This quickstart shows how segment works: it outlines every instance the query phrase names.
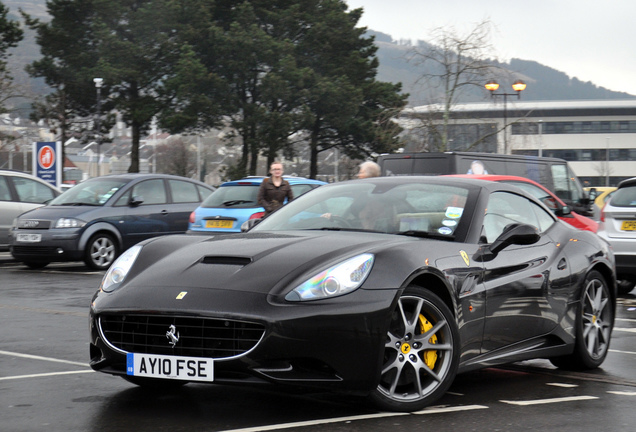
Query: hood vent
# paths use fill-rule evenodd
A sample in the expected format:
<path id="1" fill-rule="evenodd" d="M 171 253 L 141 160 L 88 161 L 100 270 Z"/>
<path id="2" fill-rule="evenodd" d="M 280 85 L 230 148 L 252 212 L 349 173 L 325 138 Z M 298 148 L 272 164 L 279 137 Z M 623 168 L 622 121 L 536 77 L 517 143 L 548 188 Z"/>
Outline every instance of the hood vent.
<path id="1" fill-rule="evenodd" d="M 205 256 L 201 262 L 204 264 L 234 265 L 239 266 L 246 266 L 252 262 L 251 258 L 242 257 L 220 256 Z"/>

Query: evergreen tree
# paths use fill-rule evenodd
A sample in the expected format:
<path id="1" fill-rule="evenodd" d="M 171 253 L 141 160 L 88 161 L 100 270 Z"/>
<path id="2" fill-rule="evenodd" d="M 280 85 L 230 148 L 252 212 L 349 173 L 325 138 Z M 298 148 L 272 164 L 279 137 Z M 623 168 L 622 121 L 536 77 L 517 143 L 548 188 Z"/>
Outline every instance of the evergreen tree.
<path id="1" fill-rule="evenodd" d="M 23 38 L 23 32 L 18 22 L 10 20 L 8 16 L 9 10 L 3 3 L 0 3 L 0 113 L 8 112 L 7 101 L 13 97 L 17 96 L 13 83 L 13 78 L 9 72 L 7 66 L 7 61 L 10 54 L 8 49 L 16 47 Z"/>
<path id="2" fill-rule="evenodd" d="M 180 56 L 175 32 L 176 4 L 168 0 L 49 0 L 47 4 L 48 12 L 52 19 L 46 23 L 27 17 L 27 24 L 37 32 L 37 43 L 41 46 L 42 58 L 29 66 L 29 73 L 35 77 L 43 77 L 48 85 L 58 89 L 63 84 L 67 102 L 73 104 L 80 116 L 96 112 L 97 99 L 93 79 L 97 77 L 104 79 L 101 90 L 104 112 L 114 109 L 121 113 L 123 119 L 132 130 L 132 144 L 130 172 L 139 172 L 139 143 L 141 134 L 147 131 L 154 116 L 170 101 L 159 97 L 163 92 L 164 80 Z"/>

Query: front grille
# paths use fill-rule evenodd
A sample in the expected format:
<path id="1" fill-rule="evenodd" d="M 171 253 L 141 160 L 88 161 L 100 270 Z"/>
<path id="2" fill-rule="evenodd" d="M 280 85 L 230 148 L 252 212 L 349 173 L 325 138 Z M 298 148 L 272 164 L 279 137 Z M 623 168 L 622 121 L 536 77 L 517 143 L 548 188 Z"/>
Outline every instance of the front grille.
<path id="1" fill-rule="evenodd" d="M 13 252 L 17 255 L 22 255 L 43 256 L 49 256 L 55 254 L 57 247 L 35 246 L 13 246 Z"/>
<path id="2" fill-rule="evenodd" d="M 213 358 L 218 359 L 238 356 L 252 349 L 260 340 L 264 332 L 264 326 L 260 324 L 230 320 L 174 316 L 140 315 L 136 314 L 126 315 L 116 315 L 104 314 L 99 317 L 100 330 L 107 343 L 120 350 L 135 353 Z M 170 345 L 167 334 L 171 325 L 175 326 L 179 339 L 175 346 Z"/>
<path id="3" fill-rule="evenodd" d="M 51 225 L 51 221 L 43 220 L 23 219 L 19 219 L 17 224 L 19 229 L 49 229 Z"/>

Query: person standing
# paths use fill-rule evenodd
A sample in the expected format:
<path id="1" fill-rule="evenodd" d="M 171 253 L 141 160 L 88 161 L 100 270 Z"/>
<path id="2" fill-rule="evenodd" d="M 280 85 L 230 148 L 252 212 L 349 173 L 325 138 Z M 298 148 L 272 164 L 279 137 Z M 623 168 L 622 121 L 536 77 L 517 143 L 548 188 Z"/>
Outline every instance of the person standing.
<path id="1" fill-rule="evenodd" d="M 372 161 L 366 161 L 361 163 L 359 167 L 359 171 L 357 175 L 357 178 L 361 179 L 375 177 L 379 177 L 381 173 L 381 169 L 379 165 Z"/>
<path id="2" fill-rule="evenodd" d="M 283 167 L 282 163 L 274 161 L 270 167 L 270 177 L 265 178 L 261 184 L 258 194 L 258 204 L 265 209 L 264 217 L 266 217 L 283 206 L 286 198 L 288 203 L 294 199 L 290 183 L 283 179 Z"/>

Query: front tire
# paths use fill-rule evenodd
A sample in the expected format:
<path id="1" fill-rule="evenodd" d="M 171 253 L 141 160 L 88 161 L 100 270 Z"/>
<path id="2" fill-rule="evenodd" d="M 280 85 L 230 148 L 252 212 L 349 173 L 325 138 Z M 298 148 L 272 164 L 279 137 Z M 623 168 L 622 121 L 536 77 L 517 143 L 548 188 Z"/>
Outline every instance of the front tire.
<path id="1" fill-rule="evenodd" d="M 459 360 L 459 334 L 455 318 L 444 302 L 436 295 L 420 287 L 410 285 L 401 296 L 392 317 L 386 340 L 384 357 L 379 385 L 369 397 L 382 410 L 409 412 L 419 410 L 439 399 L 448 389 L 456 376 Z"/>
<path id="2" fill-rule="evenodd" d="M 87 243 L 84 255 L 84 262 L 89 267 L 96 270 L 107 270 L 119 254 L 119 249 L 115 240 L 110 234 L 104 233 L 98 233 L 91 237 Z"/>
<path id="3" fill-rule="evenodd" d="M 570 370 L 577 370 L 594 369 L 602 364 L 608 352 L 614 320 L 614 312 L 613 303 L 607 283 L 602 275 L 596 271 L 591 271 L 586 277 L 576 318 L 576 339 L 574 351 L 571 355 L 549 359 L 557 367 Z"/>

